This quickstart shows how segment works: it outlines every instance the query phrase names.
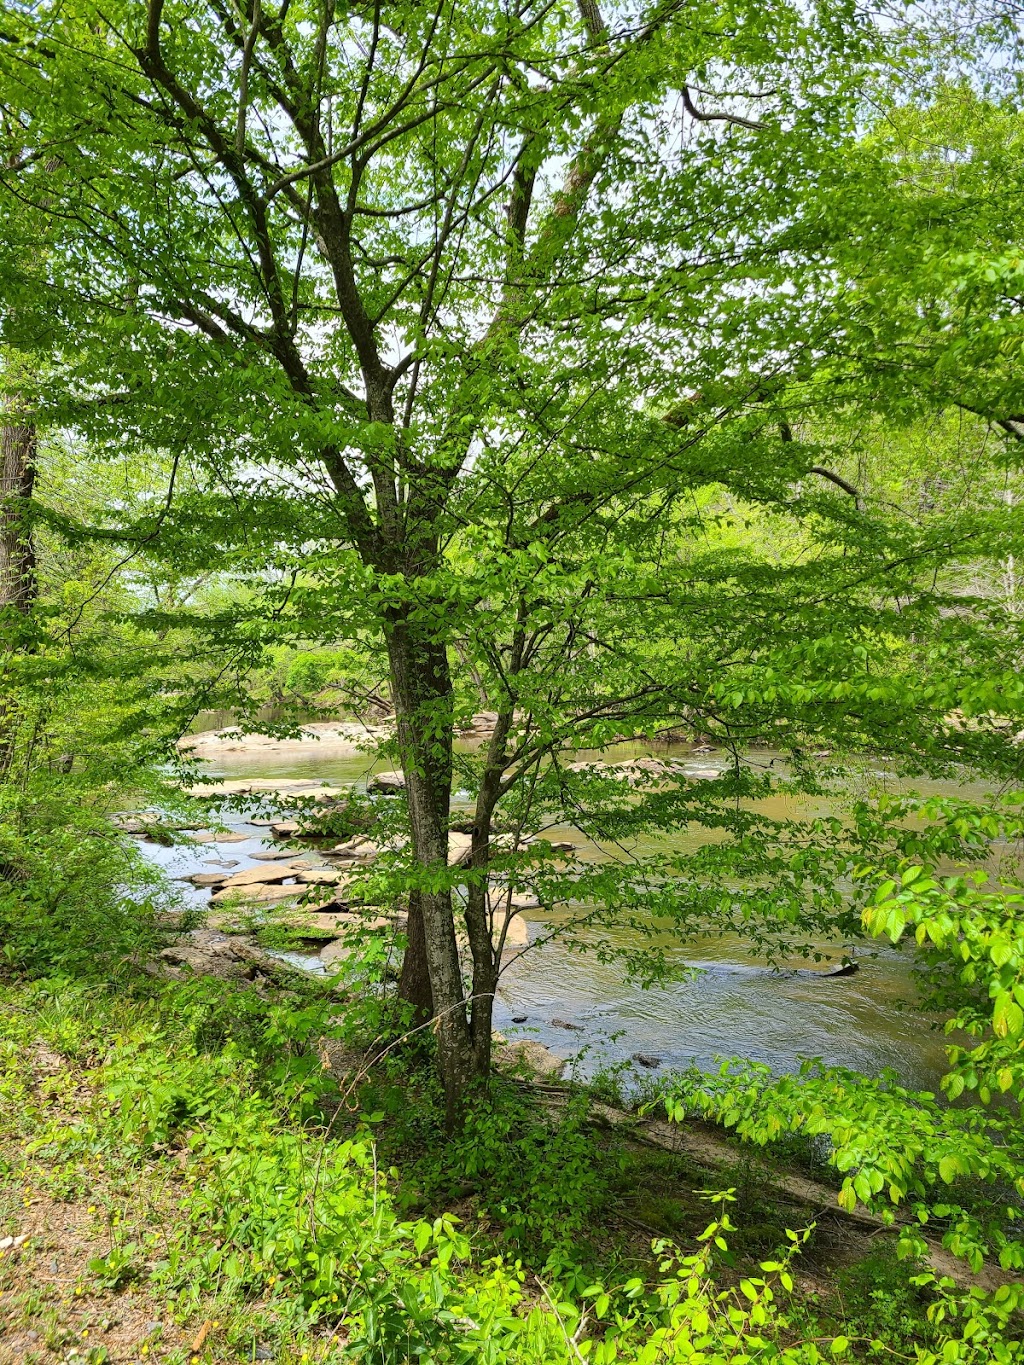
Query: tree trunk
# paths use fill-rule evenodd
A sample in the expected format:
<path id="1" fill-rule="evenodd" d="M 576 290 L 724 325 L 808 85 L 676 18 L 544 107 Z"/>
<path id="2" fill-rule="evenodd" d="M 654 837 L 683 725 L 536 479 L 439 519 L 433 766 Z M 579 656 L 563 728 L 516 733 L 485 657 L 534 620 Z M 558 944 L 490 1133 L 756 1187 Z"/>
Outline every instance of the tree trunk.
<path id="1" fill-rule="evenodd" d="M 398 992 L 399 998 L 413 1007 L 412 1028 L 420 1028 L 433 1017 L 433 998 L 427 964 L 422 905 L 420 890 L 410 891 L 407 930 L 407 945 L 403 960 Z"/>
<path id="2" fill-rule="evenodd" d="M 8 399 L 1 414 L 11 419 L 0 425 L 0 781 L 9 774 L 14 757 L 18 715 L 18 707 L 6 681 L 11 659 L 24 645 L 20 621 L 29 614 L 37 589 L 36 566 L 28 508 L 35 486 L 36 429 L 33 424 L 20 420 L 17 402 Z"/>
<path id="3" fill-rule="evenodd" d="M 9 420 L 0 427 L 0 608 L 13 607 L 23 613 L 28 611 L 36 594 L 36 565 L 28 509 L 34 488 L 36 449 L 36 430 L 34 425 L 25 421 Z M 15 404 L 7 403 L 7 416 L 16 417 Z"/>
<path id="4" fill-rule="evenodd" d="M 438 1064 L 446 1100 L 446 1117 L 450 1130 L 459 1123 L 465 1091 L 478 1074 L 457 947 L 450 888 L 437 886 L 447 865 L 452 756 L 453 698 L 445 644 L 429 635 L 420 634 L 405 618 L 395 617 L 388 623 L 387 640 L 399 745 L 404 773 L 413 847 L 424 878 L 419 897 L 423 931 L 422 948 L 431 992 L 438 1048 Z M 410 933 L 411 964 L 403 965 L 403 980 L 416 981 L 424 974 Z"/>
<path id="5" fill-rule="evenodd" d="M 513 719 L 513 709 L 507 708 L 500 711 L 489 745 L 475 810 L 469 866 L 476 875 L 470 878 L 466 910 L 467 927 L 473 959 L 473 1005 L 471 1027 L 476 1066 L 480 1075 L 486 1075 L 490 1070 L 493 1009 L 500 967 L 501 949 L 492 939 L 492 917 L 489 911 L 489 886 L 488 875 L 493 817 L 499 796 L 506 763 L 506 743 Z"/>

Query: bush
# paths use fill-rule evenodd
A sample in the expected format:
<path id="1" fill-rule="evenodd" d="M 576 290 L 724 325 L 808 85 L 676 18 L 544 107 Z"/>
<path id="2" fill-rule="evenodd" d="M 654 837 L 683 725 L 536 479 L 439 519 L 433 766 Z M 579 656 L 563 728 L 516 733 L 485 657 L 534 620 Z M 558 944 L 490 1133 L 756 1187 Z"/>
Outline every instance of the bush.
<path id="1" fill-rule="evenodd" d="M 7 967 L 35 974 L 58 971 L 106 979 L 126 960 L 150 953 L 159 939 L 157 915 L 174 903 L 159 874 L 103 816 L 79 801 L 73 787 L 28 794 L 0 783 L 0 950 Z"/>

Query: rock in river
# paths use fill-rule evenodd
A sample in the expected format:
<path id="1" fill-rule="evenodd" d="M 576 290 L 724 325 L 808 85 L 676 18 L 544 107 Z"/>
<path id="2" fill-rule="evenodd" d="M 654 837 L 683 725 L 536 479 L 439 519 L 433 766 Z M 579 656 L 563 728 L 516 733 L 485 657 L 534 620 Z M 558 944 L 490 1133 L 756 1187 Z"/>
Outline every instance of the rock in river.
<path id="1" fill-rule="evenodd" d="M 367 780 L 367 792 L 385 795 L 394 795 L 405 791 L 406 780 L 403 772 L 395 770 L 388 770 L 372 774 Z"/>
<path id="2" fill-rule="evenodd" d="M 226 886 L 212 895 L 210 903 L 220 903 L 237 898 L 252 903 L 266 904 L 284 900 L 304 894 L 308 888 L 299 884 L 285 885 L 250 884 L 242 886 Z"/>
<path id="3" fill-rule="evenodd" d="M 558 1057 L 542 1044 L 532 1040 L 523 1040 L 503 1045 L 497 1048 L 494 1055 L 495 1065 L 504 1070 L 528 1071 L 543 1079 L 555 1080 L 560 1077 L 566 1065 L 566 1060 Z"/>

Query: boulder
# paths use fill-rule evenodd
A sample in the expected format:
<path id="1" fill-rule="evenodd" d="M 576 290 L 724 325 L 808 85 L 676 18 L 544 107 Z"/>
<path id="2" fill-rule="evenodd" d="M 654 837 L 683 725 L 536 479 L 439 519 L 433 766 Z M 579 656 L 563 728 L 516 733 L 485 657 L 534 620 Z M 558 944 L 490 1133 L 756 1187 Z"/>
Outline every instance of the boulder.
<path id="1" fill-rule="evenodd" d="M 261 967 L 273 965 L 264 953 L 253 945 L 210 929 L 192 930 L 183 936 L 179 942 L 162 950 L 158 962 L 171 970 L 171 975 L 209 975 L 227 979 L 242 979 L 253 980 L 259 973 Z"/>
<path id="2" fill-rule="evenodd" d="M 504 948 L 525 947 L 529 944 L 529 932 L 527 923 L 519 914 L 513 914 L 508 923 L 504 943 Z M 499 917 L 494 925 L 492 932 L 496 944 L 500 935 L 502 924 L 502 917 Z"/>
<path id="3" fill-rule="evenodd" d="M 499 1046 L 494 1053 L 494 1065 L 503 1070 L 527 1071 L 542 1079 L 554 1080 L 560 1077 L 566 1065 L 566 1060 L 558 1057 L 542 1044 L 532 1040 L 523 1040 Z"/>
<path id="4" fill-rule="evenodd" d="M 352 954 L 352 944 L 346 944 L 343 940 L 335 939 L 324 947 L 320 952 L 319 957 L 325 968 L 344 960 Z"/>
<path id="5" fill-rule="evenodd" d="M 394 795 L 404 792 L 406 785 L 406 780 L 403 772 L 396 770 L 385 770 L 371 775 L 367 782 L 367 793 L 386 795 Z"/>
<path id="6" fill-rule="evenodd" d="M 458 831 L 450 831 L 448 837 L 448 865 L 453 866 L 461 865 L 468 860 L 472 847 L 472 836 Z"/>
<path id="7" fill-rule="evenodd" d="M 346 922 L 342 935 L 328 943 L 321 949 L 319 956 L 321 963 L 329 970 L 345 960 L 357 950 L 357 943 L 353 941 L 353 931 L 361 929 L 375 931 L 392 928 L 391 920 L 386 917 L 358 917 L 358 921 Z"/>
<path id="8" fill-rule="evenodd" d="M 505 949 L 526 947 L 529 943 L 529 930 L 526 922 L 519 914 L 513 914 L 508 923 L 503 946 Z M 504 920 L 504 912 L 500 909 L 491 916 L 492 940 L 496 948 L 499 941 Z M 465 948 L 468 942 L 464 921 L 459 917 L 456 922 L 456 939 L 459 946 Z"/>
<path id="9" fill-rule="evenodd" d="M 175 879 L 187 882 L 198 888 L 218 887 L 225 881 L 226 873 L 196 872 Z"/>

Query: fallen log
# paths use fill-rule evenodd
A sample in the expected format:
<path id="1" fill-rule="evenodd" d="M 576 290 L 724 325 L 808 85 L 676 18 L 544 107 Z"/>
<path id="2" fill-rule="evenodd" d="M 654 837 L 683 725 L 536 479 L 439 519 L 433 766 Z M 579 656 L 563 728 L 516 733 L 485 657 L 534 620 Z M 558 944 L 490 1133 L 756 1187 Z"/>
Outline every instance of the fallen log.
<path id="1" fill-rule="evenodd" d="M 927 1244 L 926 1260 L 937 1276 L 947 1276 L 962 1287 L 977 1287 L 990 1292 L 1015 1281 L 1015 1276 L 994 1265 L 985 1265 L 976 1275 L 963 1261 L 927 1235 L 906 1212 L 895 1210 L 892 1224 L 859 1203 L 851 1210 L 838 1204 L 838 1190 L 791 1171 L 783 1171 L 762 1163 L 759 1170 L 766 1184 L 800 1204 L 868 1228 L 875 1232 L 894 1231 L 910 1225 Z M 736 1146 L 701 1129 L 664 1120 L 651 1119 L 592 1100 L 589 1107 L 589 1121 L 594 1125 L 621 1131 L 627 1140 L 686 1156 L 713 1170 L 736 1166 L 740 1153 Z M 570 1093 L 566 1088 L 519 1081 L 534 1093 L 542 1105 L 552 1111 L 560 1110 L 567 1103 Z"/>

